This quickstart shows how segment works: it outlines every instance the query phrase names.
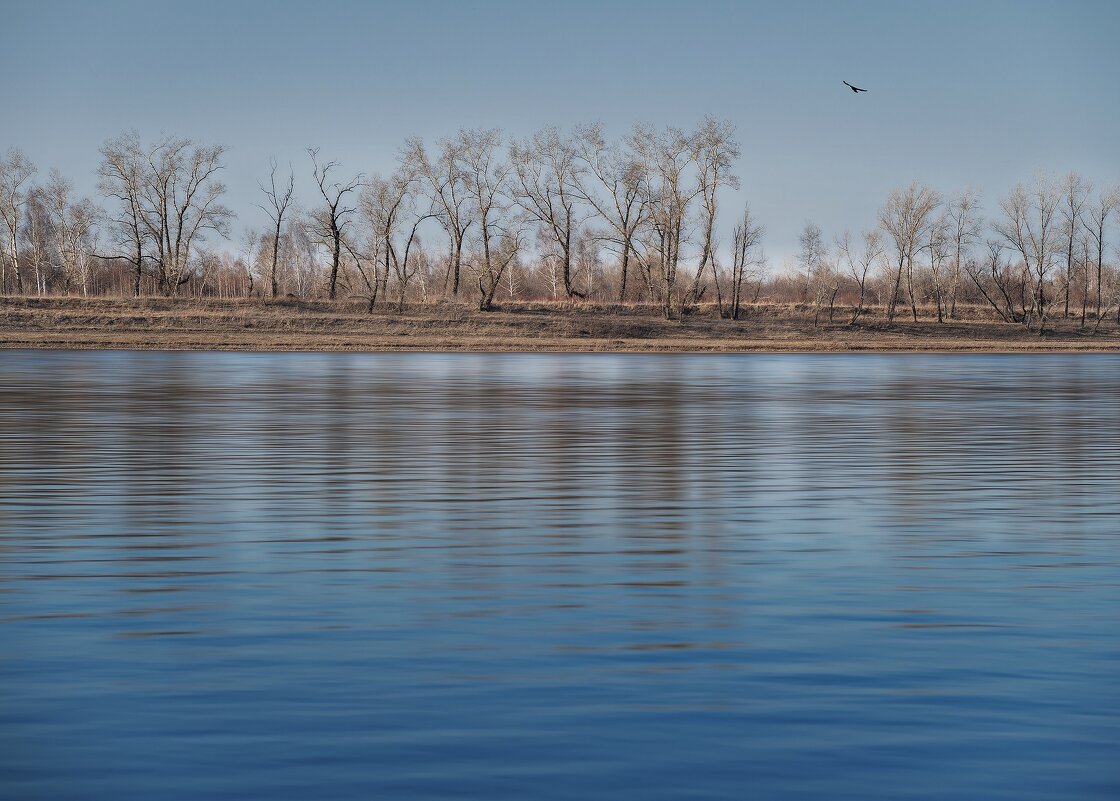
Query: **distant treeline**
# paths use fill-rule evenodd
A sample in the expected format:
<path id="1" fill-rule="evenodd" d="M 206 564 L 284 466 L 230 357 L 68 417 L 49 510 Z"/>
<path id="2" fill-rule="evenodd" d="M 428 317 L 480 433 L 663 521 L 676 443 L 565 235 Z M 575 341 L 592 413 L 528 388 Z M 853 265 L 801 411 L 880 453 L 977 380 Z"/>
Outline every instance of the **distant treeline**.
<path id="1" fill-rule="evenodd" d="M 985 304 L 1006 321 L 1044 328 L 1048 317 L 1073 317 L 1094 330 L 1120 305 L 1120 278 L 1109 237 L 1120 209 L 1120 190 L 1098 189 L 1076 173 L 1017 185 L 985 221 L 978 194 L 969 189 L 945 196 L 920 182 L 892 191 L 869 229 L 827 236 L 812 222 L 802 230 L 796 264 L 779 272 L 769 270 L 762 248 L 764 229 L 749 206 L 731 211 L 736 221 L 729 244 L 717 241 L 724 189 L 739 187 L 733 168 L 741 152 L 732 125 L 708 117 L 694 131 L 637 126 L 620 141 L 608 141 L 599 125 L 578 126 L 568 133 L 548 128 L 523 141 L 509 140 L 496 130 L 465 130 L 430 147 L 417 137 L 405 141 L 392 175 L 352 174 L 311 148 L 304 169 L 314 178 L 314 196 L 296 202 L 294 168 L 273 162 L 260 183 L 260 206 L 271 222 L 233 245 L 228 239 L 235 212 L 221 203 L 225 188 L 219 179 L 226 148 L 169 136 L 149 143 L 132 131 L 106 142 L 100 149 L 99 200 L 74 197 L 72 184 L 54 169 L 39 183 L 35 166 L 15 147 L 0 161 L 0 211 L 5 241 L 0 264 L 0 294 L 173 295 L 236 297 L 360 298 L 370 308 L 469 297 L 485 311 L 505 300 L 553 299 L 654 303 L 667 318 L 701 302 L 716 302 L 723 315 L 738 319 L 745 304 L 758 301 L 810 303 L 816 320 L 842 313 L 855 323 L 873 305 L 883 310 L 888 321 L 929 306 L 941 321 L 955 316 L 959 304 Z"/>

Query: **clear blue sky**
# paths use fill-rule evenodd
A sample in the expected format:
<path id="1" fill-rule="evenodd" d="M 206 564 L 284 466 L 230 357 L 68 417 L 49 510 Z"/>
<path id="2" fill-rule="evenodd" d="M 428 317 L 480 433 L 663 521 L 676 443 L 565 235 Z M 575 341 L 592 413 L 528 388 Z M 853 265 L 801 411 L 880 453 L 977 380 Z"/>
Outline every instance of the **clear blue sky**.
<path id="1" fill-rule="evenodd" d="M 736 123 L 742 143 L 741 190 L 727 197 L 730 205 L 749 198 L 768 230 L 767 249 L 775 262 L 796 249 L 797 231 L 811 218 L 830 235 L 869 226 L 889 189 L 918 177 L 944 191 L 977 186 L 991 214 L 1000 195 L 1037 170 L 1082 172 L 1097 184 L 1120 182 L 1120 2 L 661 2 L 657 0 L 534 2 L 236 2 L 137 0 L 66 2 L 0 0 L 0 148 L 17 144 L 45 171 L 56 165 L 91 193 L 100 142 L 131 127 L 150 139 L 165 131 L 228 144 L 227 198 L 246 224 L 262 224 L 256 188 L 271 155 L 295 165 L 303 199 L 311 201 L 306 146 L 313 145 L 355 172 L 387 171 L 403 138 L 414 133 L 432 141 L 461 127 L 499 127 L 518 137 L 542 126 L 599 120 L 618 135 L 637 121 L 692 127 L 706 112 Z M 871 91 L 856 97 L 840 83 L 844 78 Z"/>

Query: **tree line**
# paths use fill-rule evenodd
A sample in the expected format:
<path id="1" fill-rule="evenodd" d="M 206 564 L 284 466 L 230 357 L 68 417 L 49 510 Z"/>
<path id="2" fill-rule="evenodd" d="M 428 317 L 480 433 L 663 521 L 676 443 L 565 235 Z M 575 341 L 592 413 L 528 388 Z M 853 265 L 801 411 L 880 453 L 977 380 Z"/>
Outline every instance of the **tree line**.
<path id="1" fill-rule="evenodd" d="M 888 321 L 929 308 L 939 322 L 957 317 L 962 305 L 983 304 L 1005 321 L 1042 329 L 1053 317 L 1076 318 L 1094 330 L 1120 305 L 1120 281 L 1110 235 L 1120 213 L 1120 189 L 1095 189 L 1077 173 L 1057 178 L 1041 175 L 1012 189 L 985 220 L 979 193 L 969 189 L 946 196 L 919 182 L 892 191 L 868 230 L 828 237 L 811 221 L 801 231 L 796 263 L 770 271 L 762 246 L 765 231 L 748 203 L 736 210 L 730 243 L 718 241 L 726 190 L 740 187 L 734 169 L 741 150 L 732 125 L 707 116 L 694 130 L 638 125 L 618 140 L 609 140 L 599 124 L 545 129 L 521 141 L 494 130 L 464 130 L 431 145 L 416 137 L 404 141 L 390 175 L 353 173 L 309 147 L 303 168 L 314 179 L 314 195 L 298 202 L 295 167 L 271 161 L 256 204 L 269 223 L 230 243 L 234 212 L 221 202 L 226 189 L 220 180 L 226 148 L 173 136 L 148 141 L 129 131 L 102 144 L 97 174 L 100 199 L 76 198 L 72 184 L 55 169 L 40 184 L 35 166 L 15 147 L 0 160 L 0 210 L 6 242 L 0 262 L 0 294 L 106 294 L 359 299 L 369 308 L 468 297 L 486 311 L 505 301 L 536 299 L 653 304 L 669 319 L 707 302 L 735 320 L 760 301 L 805 304 L 817 323 L 841 313 L 852 325 L 876 309 Z"/>

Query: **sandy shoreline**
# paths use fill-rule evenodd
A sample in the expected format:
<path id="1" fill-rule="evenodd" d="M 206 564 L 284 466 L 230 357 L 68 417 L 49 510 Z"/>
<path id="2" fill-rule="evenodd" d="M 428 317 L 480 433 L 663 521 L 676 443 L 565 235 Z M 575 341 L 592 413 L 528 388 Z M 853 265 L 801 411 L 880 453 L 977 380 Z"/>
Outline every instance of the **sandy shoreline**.
<path id="1" fill-rule="evenodd" d="M 376 310 L 372 315 L 358 304 L 299 301 L 82 298 L 0 298 L 0 349 L 66 349 L 293 351 L 621 352 L 725 353 L 730 352 L 1120 352 L 1120 333 L 1110 320 L 1093 337 L 1074 320 L 1058 320 L 1044 336 L 993 318 L 981 308 L 964 309 L 961 319 L 938 324 L 931 314 L 916 321 L 898 318 L 889 326 L 878 309 L 854 327 L 847 324 L 851 313 L 838 311 L 833 322 L 814 325 L 811 309 L 774 305 L 751 307 L 743 321 L 722 320 L 714 308 L 701 308 L 680 320 L 665 321 L 651 307 L 523 303 L 485 314 L 465 305 L 447 303 Z"/>

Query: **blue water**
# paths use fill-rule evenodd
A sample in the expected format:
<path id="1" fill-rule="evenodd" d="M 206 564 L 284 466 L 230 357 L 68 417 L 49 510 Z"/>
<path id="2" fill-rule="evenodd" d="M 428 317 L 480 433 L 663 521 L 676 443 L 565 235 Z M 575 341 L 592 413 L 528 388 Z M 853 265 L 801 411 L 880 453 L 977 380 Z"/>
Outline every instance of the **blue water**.
<path id="1" fill-rule="evenodd" d="M 419 355 L 0 352 L 0 799 L 580 799 L 1112 799 L 1120 797 L 1120 359 L 1112 356 L 732 355 Z"/>

